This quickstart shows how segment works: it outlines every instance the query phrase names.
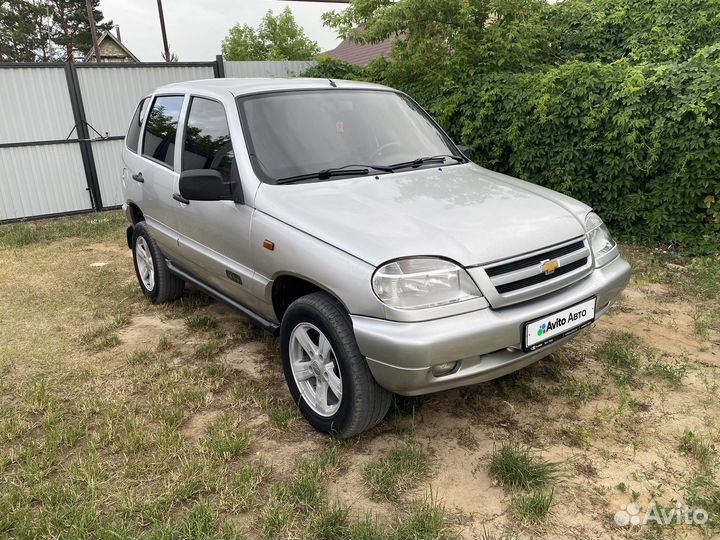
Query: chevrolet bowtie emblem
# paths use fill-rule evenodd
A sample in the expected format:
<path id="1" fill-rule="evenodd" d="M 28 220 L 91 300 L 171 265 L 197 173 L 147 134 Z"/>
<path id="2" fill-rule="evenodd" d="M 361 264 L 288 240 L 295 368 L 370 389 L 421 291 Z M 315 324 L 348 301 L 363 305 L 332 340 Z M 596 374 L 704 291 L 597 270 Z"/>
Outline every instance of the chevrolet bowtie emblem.
<path id="1" fill-rule="evenodd" d="M 554 273 L 559 266 L 558 260 L 549 260 L 544 262 L 543 262 L 541 266 L 541 270 L 544 274 L 548 275 Z"/>

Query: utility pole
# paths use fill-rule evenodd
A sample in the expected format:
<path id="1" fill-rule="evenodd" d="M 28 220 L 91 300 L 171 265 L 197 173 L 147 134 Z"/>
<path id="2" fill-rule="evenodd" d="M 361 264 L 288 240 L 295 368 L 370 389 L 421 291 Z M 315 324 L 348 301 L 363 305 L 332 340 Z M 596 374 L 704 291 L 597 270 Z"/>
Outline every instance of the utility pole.
<path id="1" fill-rule="evenodd" d="M 162 4 L 162 0 L 157 0 L 159 16 L 162 36 L 164 49 L 164 57 L 166 62 L 170 62 L 171 60 L 168 42 L 166 31 L 163 11 Z"/>
<path id="2" fill-rule="evenodd" d="M 95 58 L 97 63 L 101 62 L 99 46 L 97 36 L 96 25 L 93 13 L 92 4 L 91 0 L 86 0 L 86 6 L 88 18 L 90 24 L 91 34 L 92 39 Z"/>

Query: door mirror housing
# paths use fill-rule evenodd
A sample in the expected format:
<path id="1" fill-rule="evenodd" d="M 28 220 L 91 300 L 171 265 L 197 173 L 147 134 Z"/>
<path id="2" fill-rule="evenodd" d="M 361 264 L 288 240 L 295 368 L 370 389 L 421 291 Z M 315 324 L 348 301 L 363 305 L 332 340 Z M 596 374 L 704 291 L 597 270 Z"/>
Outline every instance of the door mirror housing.
<path id="1" fill-rule="evenodd" d="M 195 169 L 183 171 L 180 175 L 179 180 L 179 187 L 180 195 L 188 200 L 206 201 L 235 200 L 232 188 L 233 184 L 225 183 L 221 175 L 217 170 L 209 169 Z"/>
<path id="2" fill-rule="evenodd" d="M 458 144 L 457 147 L 460 151 L 464 157 L 465 157 L 469 160 L 472 161 L 471 157 L 470 156 L 470 150 L 468 146 L 463 144 Z"/>

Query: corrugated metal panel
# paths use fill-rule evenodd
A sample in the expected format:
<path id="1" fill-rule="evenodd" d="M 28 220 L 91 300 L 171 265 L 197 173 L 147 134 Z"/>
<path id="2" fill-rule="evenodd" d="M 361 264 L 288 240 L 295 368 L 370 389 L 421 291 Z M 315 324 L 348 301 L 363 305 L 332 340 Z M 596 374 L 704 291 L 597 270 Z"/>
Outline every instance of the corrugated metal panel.
<path id="1" fill-rule="evenodd" d="M 89 209 L 91 205 L 78 143 L 52 145 L 0 148 L 0 220 L 19 218 Z"/>
<path id="2" fill-rule="evenodd" d="M 116 136 L 125 134 L 132 115 L 141 97 L 158 87 L 170 83 L 191 80 L 213 78 L 214 72 L 212 66 L 171 66 L 131 67 L 94 68 L 78 66 L 78 76 L 87 122 L 102 135 Z M 92 138 L 94 132 L 90 129 Z"/>
<path id="3" fill-rule="evenodd" d="M 7 143 L 65 139 L 75 126 L 64 69 L 60 67 L 30 68 L 0 68 L 0 93 L 2 112 L 2 119 L 0 123 L 0 143 Z"/>
<path id="4" fill-rule="evenodd" d="M 123 166 L 121 155 L 124 140 L 111 140 L 109 141 L 94 141 L 92 144 L 93 152 L 103 204 L 105 206 L 116 206 L 123 204 L 121 177 Z"/>
<path id="5" fill-rule="evenodd" d="M 224 61 L 225 76 L 229 78 L 235 77 L 242 78 L 268 77 L 273 78 L 296 77 L 301 76 L 303 72 L 318 64 L 314 61 Z"/>

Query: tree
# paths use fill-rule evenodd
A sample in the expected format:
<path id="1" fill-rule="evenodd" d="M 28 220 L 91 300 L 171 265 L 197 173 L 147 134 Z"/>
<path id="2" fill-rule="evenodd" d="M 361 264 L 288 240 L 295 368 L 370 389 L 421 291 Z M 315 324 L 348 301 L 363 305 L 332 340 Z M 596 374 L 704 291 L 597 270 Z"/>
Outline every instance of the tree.
<path id="1" fill-rule="evenodd" d="M 0 60 L 4 62 L 32 62 L 36 60 L 39 50 L 43 49 L 43 42 L 47 42 L 47 36 L 42 27 L 42 19 L 45 12 L 44 8 L 26 0 L 10 0 L 0 2 Z"/>
<path id="2" fill-rule="evenodd" d="M 289 7 L 287 7 L 276 17 L 271 10 L 267 12 L 257 30 L 246 24 L 233 26 L 222 43 L 222 50 L 224 58 L 231 61 L 246 60 L 309 60 L 318 54 L 320 50 L 316 42 L 309 39 L 302 28 L 298 26 Z"/>
<path id="3" fill-rule="evenodd" d="M 84 54 L 92 48 L 92 41 L 90 25 L 88 20 L 85 0 L 48 0 L 51 10 L 51 15 L 53 23 L 53 30 L 52 41 L 58 46 L 64 49 L 64 59 L 74 63 L 73 50 L 78 49 Z M 113 25 L 112 21 L 102 23 L 103 15 L 98 6 L 100 0 L 92 0 L 91 4 L 98 33 L 111 29 Z"/>
<path id="4" fill-rule="evenodd" d="M 77 49 L 85 53 L 92 47 L 92 41 L 85 0 L 0 0 L 0 59 L 5 62 L 24 62 L 65 60 L 74 61 L 73 51 Z M 93 11 L 99 33 L 113 27 L 112 22 L 102 22 L 103 14 L 98 8 L 99 0 L 92 0 Z"/>

